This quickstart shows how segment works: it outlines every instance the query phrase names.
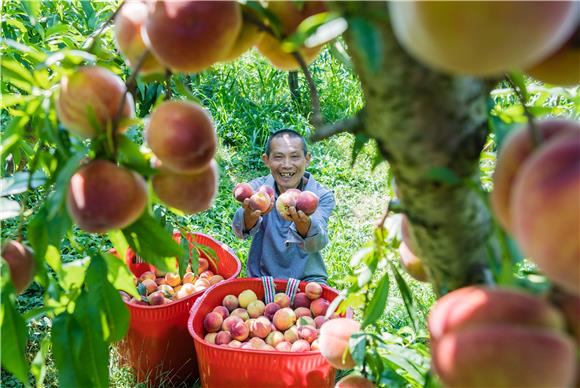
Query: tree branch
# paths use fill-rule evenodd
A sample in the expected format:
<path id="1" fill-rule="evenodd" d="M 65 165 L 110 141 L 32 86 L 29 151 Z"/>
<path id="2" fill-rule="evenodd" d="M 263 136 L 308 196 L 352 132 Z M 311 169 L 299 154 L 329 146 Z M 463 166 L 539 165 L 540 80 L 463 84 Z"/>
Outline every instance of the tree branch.
<path id="1" fill-rule="evenodd" d="M 122 1 L 117 8 L 101 26 L 97 31 L 89 36 L 83 43 L 81 47 L 84 47 L 87 42 L 91 39 L 93 39 L 89 47 L 87 48 L 87 52 L 92 53 L 92 49 L 93 50 L 96 43 L 97 38 L 112 21 L 113 21 L 124 5 L 125 1 Z"/>
<path id="2" fill-rule="evenodd" d="M 310 137 L 310 141 L 315 142 L 323 140 L 328 138 L 332 136 L 343 132 L 347 132 L 352 133 L 361 132 L 360 128 L 363 123 L 360 112 L 356 116 L 333 123 L 329 124 L 316 128 L 315 133 Z"/>
<path id="3" fill-rule="evenodd" d="M 540 132 L 535 124 L 535 119 L 529 110 L 526 104 L 526 100 L 523 95 L 522 91 L 516 85 L 509 75 L 506 75 L 506 79 L 509 84 L 516 94 L 524 110 L 524 114 L 528 120 L 529 126 L 529 130 L 532 140 L 534 147 L 538 147 L 542 141 L 542 137 Z"/>

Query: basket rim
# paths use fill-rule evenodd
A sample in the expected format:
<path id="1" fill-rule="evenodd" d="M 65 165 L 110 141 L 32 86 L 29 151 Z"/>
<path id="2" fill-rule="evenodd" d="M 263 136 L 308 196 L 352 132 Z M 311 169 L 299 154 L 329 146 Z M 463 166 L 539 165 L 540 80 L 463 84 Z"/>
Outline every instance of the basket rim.
<path id="1" fill-rule="evenodd" d="M 146 310 L 150 311 L 152 310 L 168 308 L 170 306 L 174 306 L 182 302 L 187 302 L 189 299 L 196 298 L 203 294 L 215 285 L 213 285 L 205 289 L 198 291 L 186 297 L 173 302 L 169 304 L 157 305 L 154 306 L 150 305 L 140 305 L 131 303 L 124 300 L 122 301 L 131 308 L 139 310 Z M 230 254 L 233 256 L 236 262 L 236 268 L 232 277 L 221 282 L 229 281 L 237 278 L 237 277 L 241 272 L 241 262 L 233 250 L 226 244 L 220 242 L 214 238 L 206 234 L 199 232 L 190 232 L 189 235 L 200 236 L 206 238 L 223 248 Z"/>
<path id="2" fill-rule="evenodd" d="M 224 346 L 212 344 L 206 341 L 193 330 L 193 321 L 202 303 L 208 295 L 216 289 L 222 286 L 228 285 L 231 283 L 258 282 L 262 282 L 261 278 L 232 278 L 213 285 L 207 289 L 205 294 L 198 298 L 190 309 L 187 324 L 188 331 L 193 338 L 196 346 L 198 345 L 221 351 L 230 351 L 235 352 L 243 350 L 251 352 L 255 354 L 271 355 L 282 354 L 285 356 L 302 357 L 320 356 L 320 350 L 311 350 L 307 352 L 273 351 L 269 351 L 254 349 L 248 349 L 232 348 Z M 324 288 L 331 290 L 339 294 L 338 290 L 324 284 L 319 284 Z M 287 283 L 289 279 L 274 279 L 275 283 L 280 282 Z M 308 282 L 300 280 L 300 283 L 308 283 Z"/>

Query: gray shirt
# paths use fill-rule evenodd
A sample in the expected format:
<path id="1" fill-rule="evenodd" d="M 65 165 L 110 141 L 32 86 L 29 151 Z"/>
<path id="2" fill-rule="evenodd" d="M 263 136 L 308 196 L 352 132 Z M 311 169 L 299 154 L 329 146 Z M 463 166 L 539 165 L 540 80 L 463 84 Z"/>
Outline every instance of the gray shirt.
<path id="1" fill-rule="evenodd" d="M 234 232 L 237 237 L 244 239 L 252 236 L 252 242 L 247 263 L 247 277 L 273 276 L 275 278 L 285 279 L 292 277 L 296 279 L 326 283 L 327 275 L 324 263 L 320 252 L 328 242 L 327 226 L 329 217 L 335 206 L 335 202 L 333 192 L 316 182 L 307 171 L 304 175 L 308 180 L 303 189 L 315 193 L 320 199 L 318 208 L 310 217 L 311 225 L 306 237 L 302 237 L 297 231 L 294 223 L 283 219 L 275 209 L 260 218 L 254 227 L 248 231 L 244 230 L 243 208 L 238 209 L 234 216 L 232 226 Z M 275 182 L 273 176 L 269 175 L 248 182 L 255 191 L 262 185 L 267 185 L 275 188 Z"/>

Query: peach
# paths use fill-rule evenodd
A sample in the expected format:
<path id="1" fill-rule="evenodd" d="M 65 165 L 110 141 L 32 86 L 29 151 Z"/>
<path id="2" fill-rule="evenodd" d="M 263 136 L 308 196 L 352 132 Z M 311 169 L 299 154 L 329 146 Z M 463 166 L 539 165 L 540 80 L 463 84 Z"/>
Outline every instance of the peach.
<path id="1" fill-rule="evenodd" d="M 566 43 L 548 57 L 526 70 L 527 74 L 540 81 L 551 84 L 561 86 L 572 86 L 580 83 L 580 71 L 578 71 L 578 65 L 580 62 L 580 28 L 579 26 Z"/>
<path id="2" fill-rule="evenodd" d="M 158 290 L 158 286 L 156 282 L 150 279 L 146 279 L 140 283 L 144 287 L 146 291 L 146 295 L 148 295 Z"/>
<path id="3" fill-rule="evenodd" d="M 279 304 L 274 302 L 273 302 L 266 304 L 263 315 L 264 314 L 269 320 L 272 320 L 275 313 L 281 308 Z"/>
<path id="4" fill-rule="evenodd" d="M 214 312 L 215 312 L 222 316 L 222 319 L 224 319 L 228 317 L 229 315 L 229 311 L 226 307 L 219 305 L 221 306 L 217 306 L 211 311 Z"/>
<path id="5" fill-rule="evenodd" d="M 208 1 L 156 1 L 151 7 L 149 16 L 145 22 L 142 32 L 144 40 L 159 60 L 172 70 L 177 72 L 196 73 L 200 72 L 226 57 L 234 45 L 242 27 L 242 15 L 238 3 L 231 1 L 212 2 Z"/>
<path id="6" fill-rule="evenodd" d="M 315 325 L 319 330 L 323 324 L 329 320 L 324 316 L 318 316 L 314 318 Z"/>
<path id="7" fill-rule="evenodd" d="M 221 327 L 223 322 L 223 318 L 221 314 L 217 312 L 209 312 L 204 318 L 203 325 L 206 332 L 211 332 L 209 333 L 217 332 L 219 331 Z"/>
<path id="8" fill-rule="evenodd" d="M 234 310 L 239 307 L 239 303 L 238 298 L 234 295 L 226 295 L 223 299 L 222 301 L 222 305 L 226 307 L 230 312 Z"/>
<path id="9" fill-rule="evenodd" d="M 186 174 L 175 173 L 162 167 L 159 173 L 153 176 L 151 180 L 154 192 L 161 201 L 168 206 L 175 208 L 187 214 L 195 214 L 206 210 L 211 207 L 216 194 L 219 178 L 218 165 L 212 160 L 207 167 L 196 173 Z"/>
<path id="10" fill-rule="evenodd" d="M 310 282 L 306 285 L 305 289 L 305 293 L 308 298 L 308 299 L 313 300 L 318 298 L 321 297 L 323 291 L 322 287 L 319 283 L 315 282 Z"/>
<path id="11" fill-rule="evenodd" d="M 134 69 L 141 57 L 148 49 L 145 45 L 141 36 L 141 28 L 148 14 L 146 4 L 139 1 L 125 2 L 122 7 L 115 17 L 114 26 L 115 39 L 119 50 L 125 58 L 128 65 Z M 149 50 L 139 70 L 140 74 L 145 75 L 161 73 L 159 74 L 165 74 L 165 68 Z"/>
<path id="12" fill-rule="evenodd" d="M 310 309 L 311 311 L 313 316 L 325 315 L 329 306 L 329 301 L 324 298 L 319 298 L 311 302 Z"/>
<path id="13" fill-rule="evenodd" d="M 255 318 L 256 318 L 264 314 L 265 308 L 264 302 L 260 300 L 251 301 L 247 308 L 248 313 L 250 317 Z"/>
<path id="14" fill-rule="evenodd" d="M 132 297 L 129 303 L 136 305 L 146 306 L 150 305 L 144 300 L 139 300 L 134 297 Z"/>
<path id="15" fill-rule="evenodd" d="M 194 283 L 195 286 L 198 287 L 208 288 L 210 285 L 210 283 L 208 279 L 204 278 L 198 278 Z"/>
<path id="16" fill-rule="evenodd" d="M 198 259 L 198 273 L 201 273 L 207 271 L 209 267 L 209 262 L 206 258 L 200 257 Z"/>
<path id="17" fill-rule="evenodd" d="M 261 338 L 265 338 L 270 334 L 271 330 L 271 324 L 269 320 L 266 319 L 268 318 L 263 317 L 259 317 L 254 320 L 251 325 L 250 329 L 253 336 Z"/>
<path id="18" fill-rule="evenodd" d="M 295 313 L 297 318 L 304 317 L 311 317 L 312 315 L 310 309 L 306 307 L 299 307 L 294 310 Z"/>
<path id="19" fill-rule="evenodd" d="M 94 160 L 83 166 L 71 177 L 67 198 L 67 209 L 72 219 L 80 228 L 92 233 L 102 233 L 115 229 L 122 229 L 136 221 L 142 213 L 147 203 L 147 187 L 143 178 L 136 173 L 126 168 L 105 160 Z"/>
<path id="20" fill-rule="evenodd" d="M 425 266 L 422 261 L 409 249 L 406 243 L 402 241 L 399 247 L 399 252 L 401 264 L 408 274 L 415 279 L 422 282 L 428 282 L 428 277 Z"/>
<path id="21" fill-rule="evenodd" d="M 310 215 L 314 213 L 318 206 L 319 202 L 319 198 L 315 193 L 308 191 L 302 191 L 296 200 L 296 211 L 303 211 L 306 215 Z"/>
<path id="22" fill-rule="evenodd" d="M 235 316 L 231 315 L 224 319 L 222 325 L 222 330 L 230 332 L 231 328 L 235 323 L 239 322 L 244 323 L 244 321 L 239 316 Z"/>
<path id="23" fill-rule="evenodd" d="M 230 326 L 230 330 L 231 335 L 234 340 L 243 341 L 247 339 L 249 335 L 249 330 L 245 323 L 241 321 L 234 321 Z"/>
<path id="24" fill-rule="evenodd" d="M 516 178 L 525 162 L 534 152 L 534 145 L 530 134 L 530 130 L 528 126 L 523 126 L 514 131 L 505 139 L 497 157 L 497 161 L 493 179 L 494 187 L 490 197 L 491 202 L 494 213 L 500 223 L 508 232 L 512 232 L 512 192 Z M 554 119 L 535 122 L 536 126 L 541 138 L 545 142 L 560 136 L 571 137 L 576 137 L 580 136 L 580 124 L 570 120 Z"/>
<path id="25" fill-rule="evenodd" d="M 162 305 L 166 303 L 166 299 L 162 291 L 155 291 L 149 295 L 148 298 L 149 304 L 153 306 L 158 305 Z"/>
<path id="26" fill-rule="evenodd" d="M 200 278 L 209 280 L 215 274 L 210 270 L 206 270 L 202 272 L 199 275 Z"/>
<path id="27" fill-rule="evenodd" d="M 189 283 L 188 283 L 181 285 L 181 288 L 177 291 L 178 295 L 178 299 L 180 299 L 188 296 L 198 291 L 194 285 Z"/>
<path id="28" fill-rule="evenodd" d="M 224 280 L 224 278 L 220 275 L 215 275 L 211 277 L 209 281 L 210 281 L 210 285 L 213 285 L 218 283 Z"/>
<path id="29" fill-rule="evenodd" d="M 320 329 L 318 340 L 321 354 L 326 358 L 331 365 L 338 369 L 354 369 L 355 363 L 349 351 L 345 355 L 345 352 L 349 347 L 349 341 L 352 334 L 360 330 L 360 324 L 352 319 L 346 318 L 337 318 L 324 323 Z"/>
<path id="30" fill-rule="evenodd" d="M 244 202 L 245 198 L 250 198 L 254 193 L 252 187 L 247 183 L 240 183 L 235 186 L 233 193 L 235 199 L 240 202 Z"/>
<path id="31" fill-rule="evenodd" d="M 302 292 L 300 292 L 295 295 L 293 302 L 294 309 L 302 307 L 309 308 L 312 302 L 311 302 L 310 298 L 308 298 L 306 294 Z"/>
<path id="32" fill-rule="evenodd" d="M 252 338 L 248 341 L 253 349 L 261 349 L 266 345 L 265 341 L 261 338 L 257 337 L 253 337 L 255 338 Z"/>
<path id="33" fill-rule="evenodd" d="M 165 297 L 171 298 L 175 293 L 174 288 L 166 284 L 163 284 L 158 286 L 158 290 L 162 292 L 163 293 Z"/>
<path id="34" fill-rule="evenodd" d="M 156 280 L 156 276 L 153 272 L 149 271 L 144 271 L 138 278 L 138 280 L 142 282 L 143 281 L 146 279 L 154 280 L 154 281 Z"/>
<path id="35" fill-rule="evenodd" d="M 296 321 L 296 316 L 293 310 L 289 308 L 282 308 L 275 313 L 273 318 L 273 322 L 277 329 L 282 331 L 287 329 L 291 327 Z"/>
<path id="36" fill-rule="evenodd" d="M 309 316 L 299 316 L 296 323 L 297 327 L 308 326 L 316 327 L 316 323 L 315 323 L 314 319 Z"/>
<path id="37" fill-rule="evenodd" d="M 279 351 L 283 351 L 290 352 L 291 350 L 292 345 L 290 342 L 286 341 L 280 341 L 275 347 L 276 350 Z"/>
<path id="38" fill-rule="evenodd" d="M 321 1 L 310 1 L 302 3 L 299 7 L 294 1 L 276 1 L 268 3 L 268 10 L 280 21 L 281 25 L 280 38 L 284 39 L 296 32 L 296 29 L 302 21 L 311 16 L 325 11 L 324 3 Z M 275 67 L 281 70 L 295 70 L 300 69 L 300 65 L 292 55 L 283 48 L 281 41 L 270 34 L 262 34 L 261 38 L 256 45 L 260 53 L 266 57 Z M 310 47 L 303 45 L 296 50 L 307 64 L 311 63 L 317 56 L 322 46 Z"/>
<path id="39" fill-rule="evenodd" d="M 362 376 L 354 374 L 349 374 L 339 380 L 336 384 L 334 388 L 376 388 L 373 382 L 369 380 Z"/>
<path id="40" fill-rule="evenodd" d="M 164 102 L 154 109 L 146 129 L 146 140 L 153 152 L 161 162 L 164 167 L 176 173 L 193 173 L 205 169 L 215 155 L 217 144 L 217 140 L 213 122 L 208 112 L 195 102 L 173 100 Z"/>
<path id="41" fill-rule="evenodd" d="M 292 220 L 290 216 L 289 207 L 295 207 L 297 198 L 300 194 L 300 190 L 294 189 L 290 189 L 279 195 L 276 201 L 276 208 L 281 217 L 286 220 L 290 221 Z"/>
<path id="42" fill-rule="evenodd" d="M 266 193 L 270 197 L 271 201 L 274 201 L 275 195 L 275 191 L 271 186 L 265 185 L 261 185 L 258 189 L 258 191 Z"/>
<path id="43" fill-rule="evenodd" d="M 123 291 L 119 291 L 119 293 L 123 301 L 127 303 L 131 303 L 130 302 L 132 298 L 129 294 Z"/>
<path id="44" fill-rule="evenodd" d="M 229 344 L 228 342 L 228 347 L 233 348 L 241 348 L 243 343 L 237 340 L 232 340 Z"/>
<path id="45" fill-rule="evenodd" d="M 113 121 L 117 115 L 121 102 L 126 91 L 125 83 L 115 74 L 104 68 L 96 66 L 86 66 L 78 69 L 73 74 L 63 77 L 60 83 L 60 89 L 56 104 L 56 109 L 58 117 L 63 126 L 71 132 L 85 138 L 92 138 L 104 132 L 109 126 L 113 125 Z M 127 93 L 119 119 L 131 118 L 134 116 L 134 104 L 131 94 Z M 120 122 L 117 131 L 124 131 L 127 127 Z"/>
<path id="46" fill-rule="evenodd" d="M 251 195 L 249 205 L 252 210 L 258 210 L 264 214 L 270 207 L 271 203 L 271 199 L 268 194 L 264 192 L 259 191 Z"/>
<path id="47" fill-rule="evenodd" d="M 215 338 L 215 344 L 218 345 L 227 345 L 232 339 L 231 334 L 227 331 L 221 331 L 219 332 L 218 332 Z"/>
<path id="48" fill-rule="evenodd" d="M 31 283 L 35 275 L 36 269 L 35 259 L 30 249 L 19 241 L 9 240 L 2 246 L 1 256 L 8 264 L 10 279 L 16 290 L 17 294 L 21 294 Z"/>
<path id="49" fill-rule="evenodd" d="M 204 340 L 208 342 L 208 343 L 215 344 L 216 339 L 217 335 L 217 333 L 209 333 L 205 335 Z"/>
<path id="50" fill-rule="evenodd" d="M 416 59 L 433 68 L 449 72 L 483 77 L 499 75 L 512 69 L 525 68 L 540 61 L 561 45 L 576 27 L 578 9 L 575 2 L 482 2 L 389 2 L 390 19 L 396 36 L 400 44 Z M 530 24 L 534 26 L 533 31 L 526 27 Z"/>
<path id="51" fill-rule="evenodd" d="M 318 332 L 316 328 L 312 326 L 299 326 L 297 329 L 298 334 L 299 338 L 305 340 L 309 343 L 311 343 L 317 338 L 318 334 Z"/>
<path id="52" fill-rule="evenodd" d="M 196 279 L 196 275 L 192 272 L 186 272 L 183 277 L 182 282 L 183 284 L 188 283 L 194 283 Z"/>
<path id="53" fill-rule="evenodd" d="M 292 344 L 290 352 L 305 352 L 310 351 L 310 345 L 307 341 L 302 339 L 298 339 L 293 343 Z"/>
<path id="54" fill-rule="evenodd" d="M 298 330 L 297 326 L 292 326 L 285 330 L 284 333 L 284 338 L 286 342 L 292 343 L 299 339 Z"/>
<path id="55" fill-rule="evenodd" d="M 254 291 L 248 289 L 243 291 L 238 295 L 239 306 L 245 309 L 252 302 L 258 300 L 257 296 Z"/>
<path id="56" fill-rule="evenodd" d="M 173 287 L 177 286 L 181 284 L 181 279 L 179 275 L 180 274 L 169 272 L 167 274 L 166 272 L 165 278 L 166 284 L 171 286 Z"/>
<path id="57" fill-rule="evenodd" d="M 261 31 L 257 25 L 247 20 L 243 16 L 242 21 L 242 25 L 239 33 L 233 45 L 227 53 L 221 60 L 225 62 L 234 60 L 247 51 L 261 38 Z M 259 16 L 251 8 L 244 4 L 239 3 L 242 11 L 242 15 L 249 13 L 255 18 L 259 20 Z"/>
<path id="58" fill-rule="evenodd" d="M 283 293 L 277 293 L 274 297 L 274 302 L 278 304 L 281 308 L 289 307 L 291 302 L 289 297 L 287 294 Z"/>
<path id="59" fill-rule="evenodd" d="M 580 296 L 580 213 L 580 136 L 567 138 L 559 137 L 547 142 L 525 162 L 516 179 L 512 193 L 512 219 L 514 236 L 524 254 L 534 262 L 551 281 L 573 294 Z"/>
<path id="60" fill-rule="evenodd" d="M 235 308 L 230 314 L 230 316 L 236 316 L 240 318 L 244 321 L 248 320 L 250 317 L 247 310 L 243 308 Z"/>
<path id="61" fill-rule="evenodd" d="M 284 340 L 284 336 L 282 332 L 278 331 L 271 331 L 266 338 L 266 343 L 271 346 L 275 347 Z"/>
<path id="62" fill-rule="evenodd" d="M 571 339 L 560 333 L 564 322 L 555 308 L 545 301 L 519 291 L 504 289 L 494 289 L 483 287 L 467 287 L 448 294 L 439 300 L 430 313 L 428 325 L 432 340 L 432 353 L 434 366 L 444 385 L 452 387 L 467 386 L 570 386 L 574 380 L 575 368 L 574 346 Z"/>

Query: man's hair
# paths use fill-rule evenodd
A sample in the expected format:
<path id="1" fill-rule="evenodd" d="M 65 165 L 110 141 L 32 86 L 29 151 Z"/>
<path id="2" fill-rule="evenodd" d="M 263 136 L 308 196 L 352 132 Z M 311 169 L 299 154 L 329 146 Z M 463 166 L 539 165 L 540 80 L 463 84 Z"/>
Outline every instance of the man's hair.
<path id="1" fill-rule="evenodd" d="M 300 134 L 294 130 L 288 128 L 284 128 L 277 131 L 270 136 L 267 141 L 265 148 L 265 152 L 267 156 L 270 156 L 271 148 L 271 144 L 273 139 L 281 137 L 284 135 L 287 135 L 292 138 L 299 138 L 302 144 L 302 148 L 305 156 L 307 155 L 307 147 L 305 138 Z"/>

